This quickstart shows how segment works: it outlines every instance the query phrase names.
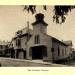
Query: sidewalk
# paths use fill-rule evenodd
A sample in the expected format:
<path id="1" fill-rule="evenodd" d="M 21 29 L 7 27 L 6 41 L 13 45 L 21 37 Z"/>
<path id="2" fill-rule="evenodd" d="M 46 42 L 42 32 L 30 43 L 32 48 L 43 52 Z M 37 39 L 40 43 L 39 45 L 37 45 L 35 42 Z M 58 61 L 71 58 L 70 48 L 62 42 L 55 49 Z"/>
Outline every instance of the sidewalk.
<path id="1" fill-rule="evenodd" d="M 32 60 L 18 59 L 6 58 L 0 57 L 0 62 L 2 67 L 10 67 L 8 66 L 13 67 L 69 67 L 65 65 L 55 64 L 47 62 L 43 62 L 42 60 Z"/>

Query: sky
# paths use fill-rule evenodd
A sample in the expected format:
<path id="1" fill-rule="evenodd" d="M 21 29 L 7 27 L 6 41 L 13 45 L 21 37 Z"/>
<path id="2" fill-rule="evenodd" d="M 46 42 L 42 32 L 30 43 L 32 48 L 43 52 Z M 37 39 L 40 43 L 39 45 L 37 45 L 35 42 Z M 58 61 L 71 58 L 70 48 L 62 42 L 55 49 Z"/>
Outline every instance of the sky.
<path id="1" fill-rule="evenodd" d="M 35 21 L 35 15 L 37 13 L 43 13 L 45 15 L 45 19 L 44 19 L 47 24 L 48 22 L 47 32 L 48 34 L 60 40 L 66 41 L 67 40 L 72 40 L 74 49 L 75 47 L 75 9 L 70 12 L 69 13 L 66 17 L 66 19 L 65 23 L 61 24 L 57 24 L 54 22 L 53 21 L 53 17 L 52 19 L 53 15 L 53 6 L 46 6 L 48 7 L 47 11 L 46 11 L 42 9 L 44 7 L 40 6 L 37 6 L 37 8 L 36 12 L 33 16 L 30 11 L 30 13 L 26 12 L 28 11 L 23 11 L 23 7 L 24 7 L 23 5 L 19 5 L 15 6 L 17 5 L 11 6 L 13 5 L 9 6 L 7 6 L 3 5 L 5 6 L 0 5 L 0 40 L 3 41 L 3 40 L 8 41 L 12 41 L 10 40 L 14 37 L 15 33 L 15 31 L 16 33 L 18 29 L 19 30 L 27 26 L 27 21 L 29 21 L 29 27 L 32 29 L 33 28 L 31 24 L 32 23 Z"/>

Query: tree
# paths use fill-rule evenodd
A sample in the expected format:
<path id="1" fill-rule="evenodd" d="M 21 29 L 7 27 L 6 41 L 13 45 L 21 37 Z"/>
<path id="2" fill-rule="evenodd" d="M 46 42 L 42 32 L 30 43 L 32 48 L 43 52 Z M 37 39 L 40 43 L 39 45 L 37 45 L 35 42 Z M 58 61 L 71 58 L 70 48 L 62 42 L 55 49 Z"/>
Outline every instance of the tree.
<path id="1" fill-rule="evenodd" d="M 66 18 L 65 14 L 66 15 L 68 15 L 69 12 L 71 12 L 71 10 L 75 8 L 75 6 L 69 6 L 71 5 L 65 6 L 63 6 L 59 5 L 60 6 L 57 5 L 56 7 L 55 5 L 53 11 L 54 9 L 53 13 L 54 12 L 53 18 L 53 22 L 60 23 L 61 24 L 65 22 Z M 32 12 L 33 15 L 36 11 L 36 5 L 25 5 L 24 8 L 24 10 L 27 10 L 29 14 L 29 12 Z M 47 10 L 47 6 L 45 5 L 43 5 L 43 9 L 46 10 Z M 59 19 L 60 18 L 62 19 Z"/>

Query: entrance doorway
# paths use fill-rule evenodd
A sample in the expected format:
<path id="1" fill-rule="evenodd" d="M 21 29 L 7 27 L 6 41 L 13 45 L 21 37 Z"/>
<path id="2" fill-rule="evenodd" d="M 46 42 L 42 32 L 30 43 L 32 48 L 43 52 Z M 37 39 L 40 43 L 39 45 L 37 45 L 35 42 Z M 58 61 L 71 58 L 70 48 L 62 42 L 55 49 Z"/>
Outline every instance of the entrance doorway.
<path id="1" fill-rule="evenodd" d="M 26 57 L 26 51 L 25 51 L 22 49 L 17 49 L 16 58 L 21 59 L 25 59 Z"/>
<path id="2" fill-rule="evenodd" d="M 44 46 L 36 46 L 31 48 L 32 52 L 32 59 L 43 59 L 44 56 L 47 55 L 47 48 Z"/>

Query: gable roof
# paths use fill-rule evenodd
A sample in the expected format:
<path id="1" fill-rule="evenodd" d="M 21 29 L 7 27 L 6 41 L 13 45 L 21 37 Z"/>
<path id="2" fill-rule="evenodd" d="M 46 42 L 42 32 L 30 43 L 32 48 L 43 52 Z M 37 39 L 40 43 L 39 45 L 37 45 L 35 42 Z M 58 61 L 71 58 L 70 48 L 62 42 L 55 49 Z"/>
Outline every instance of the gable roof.
<path id="1" fill-rule="evenodd" d="M 17 37 L 21 37 L 25 36 L 29 34 L 32 35 L 33 34 L 33 30 L 27 27 L 26 27 L 22 29 L 17 31 L 15 34 L 15 37 L 12 39 L 16 39 Z"/>
<path id="2" fill-rule="evenodd" d="M 16 34 L 16 36 L 11 40 L 18 38 L 16 37 L 22 37 L 28 35 L 28 34 L 33 35 L 33 30 L 27 27 L 26 27 L 22 29 L 17 31 Z M 43 34 L 51 38 L 57 42 L 58 42 L 66 46 L 72 45 L 72 41 L 71 40 L 69 41 L 62 41 L 54 37 L 42 32 L 42 34 Z M 17 34 L 19 31 L 23 32 L 19 35 L 17 35 Z"/>
<path id="3" fill-rule="evenodd" d="M 64 43 L 68 44 L 66 45 L 72 46 L 72 41 L 70 40 L 68 41 L 64 41 Z"/>
<path id="4" fill-rule="evenodd" d="M 66 42 L 61 41 L 58 39 L 54 37 L 47 34 L 43 33 L 45 35 L 52 38 L 54 40 L 66 46 L 68 46 L 68 44 L 64 43 Z"/>

